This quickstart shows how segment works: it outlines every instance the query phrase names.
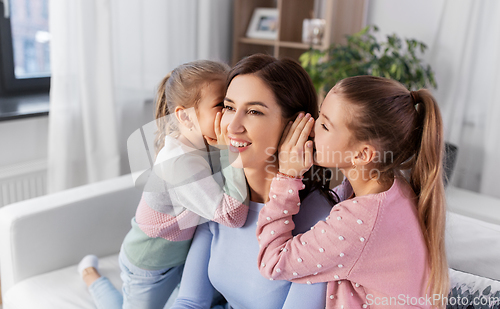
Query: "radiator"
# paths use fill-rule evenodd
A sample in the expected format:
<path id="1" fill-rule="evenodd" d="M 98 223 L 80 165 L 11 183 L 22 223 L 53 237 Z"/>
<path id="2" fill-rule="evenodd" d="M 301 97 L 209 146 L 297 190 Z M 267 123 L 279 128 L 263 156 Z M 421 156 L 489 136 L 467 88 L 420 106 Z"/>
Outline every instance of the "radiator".
<path id="1" fill-rule="evenodd" d="M 42 160 L 31 161 L 23 163 L 0 167 L 0 207 L 13 203 L 43 195 L 45 195 L 47 191 L 46 180 L 47 182 L 47 163 L 46 158 Z"/>

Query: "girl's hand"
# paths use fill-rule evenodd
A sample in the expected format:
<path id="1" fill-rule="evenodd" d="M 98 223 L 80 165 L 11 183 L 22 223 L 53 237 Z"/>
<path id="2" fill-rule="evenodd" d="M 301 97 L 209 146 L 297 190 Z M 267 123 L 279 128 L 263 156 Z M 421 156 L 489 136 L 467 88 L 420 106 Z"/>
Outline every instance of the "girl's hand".
<path id="1" fill-rule="evenodd" d="M 226 130 L 221 130 L 221 126 L 220 125 L 223 112 L 218 112 L 216 115 L 214 122 L 214 130 L 216 137 L 216 139 L 207 136 L 203 136 L 209 145 L 214 146 L 220 149 L 226 148 L 224 147 L 228 145 L 227 136 L 227 128 L 224 129 Z"/>
<path id="2" fill-rule="evenodd" d="M 305 114 L 301 112 L 293 123 L 290 122 L 287 126 L 280 142 L 278 159 L 279 157 L 279 172 L 295 177 L 301 177 L 313 164 L 313 142 L 308 140 L 309 137 L 314 124 L 314 118 L 312 118 L 310 114 Z"/>

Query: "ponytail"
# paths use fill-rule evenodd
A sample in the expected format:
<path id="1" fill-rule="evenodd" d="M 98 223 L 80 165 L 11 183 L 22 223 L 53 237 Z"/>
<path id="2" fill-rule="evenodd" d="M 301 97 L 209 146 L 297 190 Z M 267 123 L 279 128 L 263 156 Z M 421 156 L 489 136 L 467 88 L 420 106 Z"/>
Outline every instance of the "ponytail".
<path id="1" fill-rule="evenodd" d="M 421 123 L 420 130 L 421 134 L 420 145 L 414 158 L 411 170 L 410 183 L 418 198 L 418 214 L 420 223 L 428 249 L 431 269 L 429 281 L 427 288 L 431 295 L 441 295 L 441 300 L 448 295 L 449 288 L 448 267 L 445 249 L 445 227 L 446 209 L 443 173 L 443 157 L 444 153 L 443 126 L 440 112 L 436 102 L 428 90 L 423 89 L 418 91 L 412 91 L 410 95 L 416 107 Z"/>
<path id="2" fill-rule="evenodd" d="M 379 181 L 390 180 L 402 172 L 410 171 L 409 182 L 418 199 L 417 206 L 418 218 L 428 251 L 430 271 L 426 292 L 447 297 L 449 288 L 448 268 L 445 249 L 445 223 L 446 209 L 443 173 L 443 156 L 444 148 L 442 120 L 438 106 L 431 94 L 426 90 L 410 91 L 397 81 L 380 77 L 368 76 L 357 76 L 341 80 L 333 88 L 336 94 L 343 96 L 348 102 L 357 108 L 357 114 L 346 124 L 357 141 L 369 141 L 376 145 L 380 152 L 390 151 L 392 157 L 374 162 L 374 167 L 380 172 Z"/>
<path id="3" fill-rule="evenodd" d="M 167 132 L 167 123 L 165 117 L 170 114 L 170 112 L 167 103 L 166 89 L 167 83 L 172 73 L 173 72 L 169 72 L 162 80 L 159 85 L 157 92 L 156 99 L 156 104 L 155 117 L 157 125 L 158 130 L 156 134 L 154 143 L 156 156 L 160 150 L 160 149 L 164 147 L 165 139 Z"/>

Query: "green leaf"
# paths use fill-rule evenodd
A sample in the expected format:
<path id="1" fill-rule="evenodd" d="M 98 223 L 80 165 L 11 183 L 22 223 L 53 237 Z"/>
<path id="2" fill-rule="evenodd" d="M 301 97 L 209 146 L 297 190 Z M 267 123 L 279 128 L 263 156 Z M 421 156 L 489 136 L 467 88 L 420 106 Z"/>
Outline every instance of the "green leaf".
<path id="1" fill-rule="evenodd" d="M 394 62 L 391 66 L 390 71 L 391 74 L 394 74 L 396 71 L 398 67 L 397 66 Z"/>
<path id="2" fill-rule="evenodd" d="M 305 68 L 308 64 L 310 62 L 309 58 L 310 60 L 310 54 L 308 52 L 304 52 L 306 53 L 301 54 L 299 58 L 299 61 L 302 66 L 303 67 Z"/>
<path id="3" fill-rule="evenodd" d="M 301 55 L 299 61 L 311 77 L 317 90 L 327 89 L 343 78 L 358 75 L 364 75 L 383 76 L 387 78 L 393 78 L 401 82 L 409 89 L 414 89 L 428 86 L 437 87 L 433 72 L 429 65 L 425 65 L 416 55 L 417 48 L 423 53 L 427 47 L 425 44 L 414 39 L 402 39 L 395 34 L 388 35 L 385 41 L 379 42 L 373 34 L 379 28 L 373 25 L 364 28 L 358 33 L 346 36 L 347 44 L 333 44 L 325 50 L 311 49 Z"/>

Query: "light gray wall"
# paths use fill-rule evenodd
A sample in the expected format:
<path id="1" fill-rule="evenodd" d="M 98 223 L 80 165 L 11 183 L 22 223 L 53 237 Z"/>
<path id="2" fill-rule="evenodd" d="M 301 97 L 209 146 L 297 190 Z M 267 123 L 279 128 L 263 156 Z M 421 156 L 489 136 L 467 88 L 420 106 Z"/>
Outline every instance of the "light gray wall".
<path id="1" fill-rule="evenodd" d="M 48 134 L 48 116 L 40 116 L 40 117 L 12 120 L 0 122 L 0 168 L 9 165 L 33 160 L 42 159 L 47 157 Z"/>
<path id="2" fill-rule="evenodd" d="M 445 0 L 421 0 L 417 1 L 411 0 L 369 0 L 369 4 L 367 22 L 370 25 L 375 25 L 379 27 L 379 34 L 376 36 L 383 40 L 386 35 L 395 33 L 402 38 L 409 38 L 424 42 L 428 47 L 432 46 L 436 36 L 440 18 Z M 424 60 L 428 59 L 430 50 L 424 54 Z"/>
<path id="3" fill-rule="evenodd" d="M 48 116 L 35 117 L 16 120 L 12 120 L 0 122 L 0 168 L 14 164 L 21 163 L 34 160 L 47 159 L 48 143 Z M 122 174 L 129 171 L 127 155 L 126 142 L 130 134 L 143 125 L 154 119 L 153 111 L 154 103 L 146 103 L 141 99 L 130 98 L 123 102 L 124 106 L 121 112 L 121 125 L 123 129 L 120 132 L 120 151 L 122 159 L 121 166 Z M 151 91 L 151 99 L 153 96 L 153 91 Z"/>

